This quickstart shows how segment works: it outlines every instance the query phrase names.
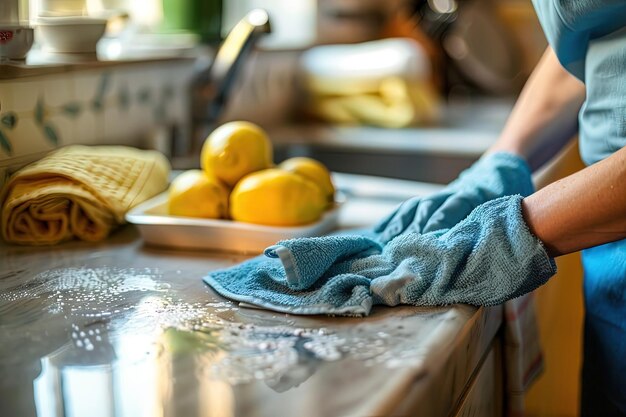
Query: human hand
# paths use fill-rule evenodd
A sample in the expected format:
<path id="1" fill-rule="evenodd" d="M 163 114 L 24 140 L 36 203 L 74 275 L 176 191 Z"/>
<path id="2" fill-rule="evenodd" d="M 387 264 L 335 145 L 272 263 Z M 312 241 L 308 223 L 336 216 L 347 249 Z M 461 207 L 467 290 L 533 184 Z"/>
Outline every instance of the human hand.
<path id="1" fill-rule="evenodd" d="M 411 198 L 403 203 L 393 212 L 375 226 L 373 231 L 378 234 L 380 242 L 387 243 L 402 233 L 426 233 L 452 227 L 469 215 L 476 207 L 485 202 L 507 195 L 520 194 L 524 196 L 530 195 L 534 190 L 530 169 L 524 160 L 517 156 L 509 153 L 500 152 L 486 155 L 465 171 L 454 181 L 438 193 L 428 196 Z"/>

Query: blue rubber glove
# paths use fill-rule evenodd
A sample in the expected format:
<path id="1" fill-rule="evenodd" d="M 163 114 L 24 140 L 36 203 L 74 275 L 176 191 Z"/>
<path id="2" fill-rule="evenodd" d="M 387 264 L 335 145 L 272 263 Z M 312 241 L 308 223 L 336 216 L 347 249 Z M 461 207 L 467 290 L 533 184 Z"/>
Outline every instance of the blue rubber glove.
<path id="1" fill-rule="evenodd" d="M 423 233 L 450 228 L 466 217 L 475 208 L 483 203 L 503 196 L 517 194 L 528 196 L 534 192 L 530 169 L 524 160 L 515 155 L 507 153 L 495 153 L 484 156 L 441 191 L 432 195 L 423 197 L 415 197 L 404 202 L 393 212 L 374 227 L 374 232 L 378 233 L 381 242 L 386 243 L 402 233 Z"/>

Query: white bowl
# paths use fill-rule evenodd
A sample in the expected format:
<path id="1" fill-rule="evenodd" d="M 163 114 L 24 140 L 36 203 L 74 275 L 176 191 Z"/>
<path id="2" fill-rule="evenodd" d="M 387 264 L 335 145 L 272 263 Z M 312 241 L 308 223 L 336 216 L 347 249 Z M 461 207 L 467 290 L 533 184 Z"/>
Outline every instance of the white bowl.
<path id="1" fill-rule="evenodd" d="M 18 26 L 4 25 L 0 24 L 0 60 L 15 59 L 24 59 L 26 55 L 32 46 L 34 37 L 32 28 Z"/>
<path id="2" fill-rule="evenodd" d="M 95 53 L 97 43 L 103 35 L 105 31 L 107 23 L 106 19 L 97 18 L 85 16 L 77 16 L 75 17 L 40 17 L 37 22 L 38 41 L 40 42 L 44 51 L 55 53 Z"/>

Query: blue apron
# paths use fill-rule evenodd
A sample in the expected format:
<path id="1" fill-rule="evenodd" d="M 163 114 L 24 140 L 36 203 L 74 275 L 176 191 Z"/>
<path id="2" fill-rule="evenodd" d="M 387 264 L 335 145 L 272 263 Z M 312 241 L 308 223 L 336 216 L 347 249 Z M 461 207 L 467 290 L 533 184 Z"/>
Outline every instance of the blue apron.
<path id="1" fill-rule="evenodd" d="M 626 145 L 626 0 L 532 0 L 547 37 L 561 64 L 570 72 L 585 83 L 586 98 L 579 115 L 579 126 L 580 153 L 584 162 L 589 165 L 602 160 Z M 585 311 L 584 346 L 581 404 L 581 416 L 613 416 L 626 415 L 626 239 L 583 251 Z"/>
<path id="2" fill-rule="evenodd" d="M 626 415 L 626 239 L 585 250 L 582 255 L 584 272 L 585 316 L 584 339 L 584 353 L 581 406 L 581 416 L 601 416 Z"/>

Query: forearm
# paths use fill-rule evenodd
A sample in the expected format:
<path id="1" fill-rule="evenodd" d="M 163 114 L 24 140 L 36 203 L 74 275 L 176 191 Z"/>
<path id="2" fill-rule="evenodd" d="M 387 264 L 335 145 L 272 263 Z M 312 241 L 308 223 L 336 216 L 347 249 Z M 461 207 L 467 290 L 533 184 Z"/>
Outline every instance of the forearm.
<path id="1" fill-rule="evenodd" d="M 487 152 L 505 151 L 516 154 L 525 158 L 533 169 L 537 168 L 555 155 L 570 138 L 576 133 L 578 126 L 577 119 L 579 110 L 584 100 L 585 94 L 584 84 L 566 71 L 560 64 L 551 48 L 548 48 L 524 88 L 497 142 Z"/>
<path id="2" fill-rule="evenodd" d="M 522 204 L 523 214 L 530 229 L 544 244 L 551 256 L 558 256 L 601 244 L 626 238 L 626 146 L 608 158 L 547 186 L 525 199 Z"/>

